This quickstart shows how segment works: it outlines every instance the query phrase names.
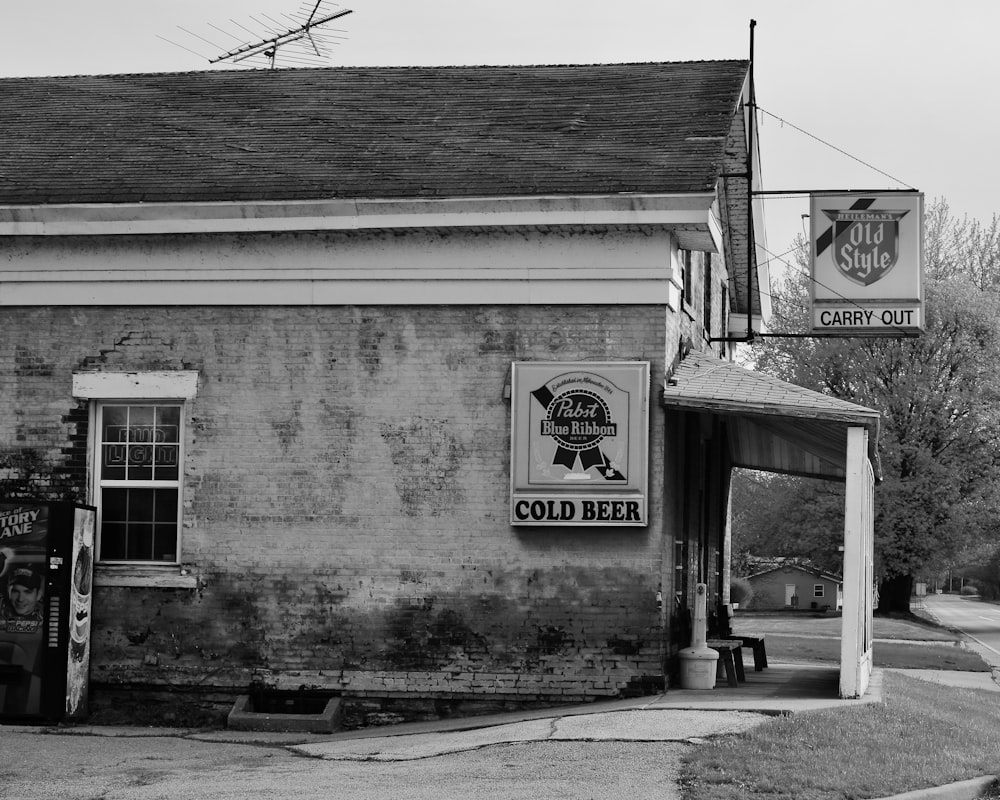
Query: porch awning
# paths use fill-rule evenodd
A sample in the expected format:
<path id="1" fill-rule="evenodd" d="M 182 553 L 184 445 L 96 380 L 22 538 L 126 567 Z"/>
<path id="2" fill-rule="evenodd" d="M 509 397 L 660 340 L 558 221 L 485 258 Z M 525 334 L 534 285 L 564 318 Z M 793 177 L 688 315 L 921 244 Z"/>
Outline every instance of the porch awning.
<path id="1" fill-rule="evenodd" d="M 664 407 L 710 412 L 726 417 L 731 458 L 734 466 L 766 471 L 837 480 L 845 479 L 847 463 L 847 430 L 852 427 L 864 427 L 868 432 L 868 455 L 876 476 L 880 474 L 877 455 L 877 440 L 880 415 L 877 411 L 822 394 L 739 366 L 704 353 L 692 351 L 685 356 L 665 381 L 662 397 Z"/>

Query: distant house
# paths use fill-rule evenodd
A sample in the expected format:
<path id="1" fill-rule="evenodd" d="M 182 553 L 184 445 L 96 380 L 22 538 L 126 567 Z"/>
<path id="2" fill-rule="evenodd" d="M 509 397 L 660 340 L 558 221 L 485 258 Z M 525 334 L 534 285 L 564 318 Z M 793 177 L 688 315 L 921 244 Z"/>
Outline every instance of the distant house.
<path id="1" fill-rule="evenodd" d="M 843 588 L 842 579 L 835 575 L 803 565 L 783 564 L 748 576 L 748 580 L 753 588 L 753 598 L 748 606 L 754 610 L 811 609 L 822 610 L 840 610 L 843 602 Z"/>

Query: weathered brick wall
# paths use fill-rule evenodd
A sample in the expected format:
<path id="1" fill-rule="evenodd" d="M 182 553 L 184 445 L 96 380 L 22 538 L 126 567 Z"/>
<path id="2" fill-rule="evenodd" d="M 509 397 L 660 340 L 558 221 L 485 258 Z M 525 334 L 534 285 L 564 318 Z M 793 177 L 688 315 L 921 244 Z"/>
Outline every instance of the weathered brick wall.
<path id="1" fill-rule="evenodd" d="M 663 514 L 663 417 L 657 400 L 665 349 L 672 353 L 679 330 L 666 328 L 664 307 L 415 307 L 175 308 L 8 308 L 0 310 L 0 398 L 0 493 L 86 500 L 86 406 L 70 397 L 73 370 L 199 370 L 199 392 L 189 406 L 185 464 L 183 565 L 200 579 L 198 590 L 101 586 L 94 589 L 93 680 L 97 682 L 243 687 L 256 669 L 282 685 L 325 686 L 359 694 L 503 695 L 550 698 L 616 694 L 636 676 L 661 674 L 663 613 L 655 599 L 674 547 Z M 649 527 L 645 528 L 511 528 L 508 523 L 510 404 L 504 396 L 511 360 L 649 360 L 652 364 Z"/>

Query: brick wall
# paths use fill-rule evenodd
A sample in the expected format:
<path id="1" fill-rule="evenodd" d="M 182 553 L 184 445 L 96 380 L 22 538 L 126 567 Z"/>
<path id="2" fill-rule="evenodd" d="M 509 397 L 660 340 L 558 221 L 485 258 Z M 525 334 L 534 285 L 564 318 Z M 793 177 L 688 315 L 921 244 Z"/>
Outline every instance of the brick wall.
<path id="1" fill-rule="evenodd" d="M 667 328 L 663 306 L 482 307 L 4 308 L 0 314 L 5 335 L 0 342 L 0 495 L 87 500 L 87 405 L 70 397 L 73 370 L 199 370 L 199 392 L 187 409 L 182 560 L 199 581 L 197 589 L 98 586 L 95 590 L 92 676 L 96 684 L 244 687 L 255 672 L 282 686 L 325 686 L 358 695 L 503 696 L 554 699 L 617 694 L 638 676 L 662 674 L 663 625 L 655 594 L 671 571 L 672 538 L 663 514 L 663 416 L 656 399 L 666 351 L 674 353 L 678 331 Z M 511 528 L 508 523 L 510 407 L 504 396 L 511 360 L 649 360 L 652 364 L 649 527 L 645 528 Z"/>

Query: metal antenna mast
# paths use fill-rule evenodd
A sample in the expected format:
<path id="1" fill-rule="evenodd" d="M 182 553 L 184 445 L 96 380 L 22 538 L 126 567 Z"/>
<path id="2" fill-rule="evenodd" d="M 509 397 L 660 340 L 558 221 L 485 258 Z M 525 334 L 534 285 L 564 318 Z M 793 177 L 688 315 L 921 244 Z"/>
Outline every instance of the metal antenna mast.
<path id="1" fill-rule="evenodd" d="M 352 13 L 351 9 L 345 9 L 317 18 L 316 14 L 324 0 L 317 0 L 305 23 L 299 26 L 254 43 L 240 46 L 209 60 L 213 64 L 230 59 L 234 63 L 262 54 L 267 58 L 272 69 L 275 65 L 275 57 L 279 48 L 290 43 L 306 39 L 317 56 L 322 56 L 312 34 L 314 29 L 324 24 Z"/>

